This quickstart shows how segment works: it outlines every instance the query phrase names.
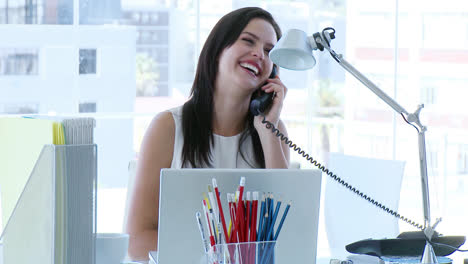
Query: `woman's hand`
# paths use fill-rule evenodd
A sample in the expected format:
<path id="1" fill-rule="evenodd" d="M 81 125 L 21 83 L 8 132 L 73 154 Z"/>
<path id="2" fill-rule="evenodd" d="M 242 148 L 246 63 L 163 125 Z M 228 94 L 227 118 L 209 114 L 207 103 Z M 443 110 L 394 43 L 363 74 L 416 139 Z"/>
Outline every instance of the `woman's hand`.
<path id="1" fill-rule="evenodd" d="M 277 76 L 276 78 L 268 79 L 266 84 L 261 88 L 264 92 L 269 93 L 273 93 L 273 98 L 271 107 L 266 111 L 265 115 L 267 120 L 272 123 L 277 127 L 279 122 L 280 118 L 281 111 L 283 106 L 283 102 L 287 92 L 287 88 Z M 265 129 L 265 124 L 262 124 L 263 117 L 259 115 L 254 118 L 254 125 L 258 132 L 259 131 Z"/>
<path id="2" fill-rule="evenodd" d="M 259 115 L 254 117 L 254 125 L 259 135 L 264 153 L 265 163 L 265 168 L 289 168 L 290 151 L 288 145 L 282 142 L 280 138 L 263 124 L 263 116 Z M 278 77 L 272 79 L 268 79 L 267 84 L 262 87 L 262 90 L 268 93 L 274 92 L 274 95 L 271 107 L 264 113 L 266 120 L 272 123 L 284 136 L 288 136 L 286 128 L 284 124 L 280 119 L 281 109 L 282 111 L 283 102 L 287 92 L 287 88 Z"/>

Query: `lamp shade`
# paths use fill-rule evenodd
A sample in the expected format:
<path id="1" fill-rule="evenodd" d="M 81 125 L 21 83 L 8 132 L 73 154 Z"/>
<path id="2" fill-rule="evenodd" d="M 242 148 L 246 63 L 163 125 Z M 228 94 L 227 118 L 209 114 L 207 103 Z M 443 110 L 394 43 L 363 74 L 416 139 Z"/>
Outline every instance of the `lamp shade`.
<path id="1" fill-rule="evenodd" d="M 294 70 L 305 70 L 310 69 L 315 66 L 316 62 L 312 52 L 312 48 L 310 44 L 307 36 L 305 32 L 297 29 L 290 29 L 282 36 L 278 42 L 270 52 L 269 56 L 272 61 L 277 65 L 283 68 Z"/>

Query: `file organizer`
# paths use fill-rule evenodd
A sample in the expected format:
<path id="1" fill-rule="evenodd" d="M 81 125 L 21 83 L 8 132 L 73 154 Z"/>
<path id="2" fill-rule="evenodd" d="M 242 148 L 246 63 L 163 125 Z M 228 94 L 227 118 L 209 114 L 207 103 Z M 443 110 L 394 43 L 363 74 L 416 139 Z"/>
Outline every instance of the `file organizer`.
<path id="1" fill-rule="evenodd" d="M 89 145 L 45 145 L 24 188 L 0 239 L 3 239 L 3 264 L 27 264 L 31 263 L 62 264 L 95 263 L 96 206 L 97 147 L 94 143 Z"/>
<path id="2" fill-rule="evenodd" d="M 93 131 L 96 124 L 95 119 L 82 117 L 35 116 L 33 117 L 16 117 L 10 118 L 8 117 L 0 118 L 0 196 L 1 218 L 0 233 L 2 232 L 16 205 L 20 196 L 44 146 L 48 144 L 63 145 L 93 144 Z"/>

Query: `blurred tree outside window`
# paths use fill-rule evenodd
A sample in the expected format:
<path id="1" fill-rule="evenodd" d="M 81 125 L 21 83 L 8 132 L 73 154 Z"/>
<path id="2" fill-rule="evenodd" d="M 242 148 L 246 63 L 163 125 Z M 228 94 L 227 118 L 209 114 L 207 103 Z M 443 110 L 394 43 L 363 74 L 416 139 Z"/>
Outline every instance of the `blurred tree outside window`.
<path id="1" fill-rule="evenodd" d="M 155 96 L 158 92 L 158 81 L 160 77 L 159 71 L 157 69 L 157 62 L 151 57 L 144 53 L 140 53 L 136 55 L 136 96 Z"/>

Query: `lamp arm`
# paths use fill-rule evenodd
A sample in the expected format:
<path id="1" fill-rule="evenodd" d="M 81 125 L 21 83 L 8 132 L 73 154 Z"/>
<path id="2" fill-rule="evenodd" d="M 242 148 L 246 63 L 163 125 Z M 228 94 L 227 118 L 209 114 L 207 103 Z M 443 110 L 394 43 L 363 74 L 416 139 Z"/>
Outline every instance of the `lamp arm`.
<path id="1" fill-rule="evenodd" d="M 421 124 L 419 117 L 420 112 L 424 105 L 419 105 L 417 110 L 413 113 L 408 113 L 405 109 L 367 78 L 342 57 L 344 56 L 333 51 L 326 43 L 321 43 L 330 53 L 331 55 L 338 63 L 343 68 L 357 79 L 398 113 L 402 115 L 406 122 L 414 127 L 418 130 L 418 141 L 419 157 L 421 181 L 423 209 L 424 213 L 424 229 L 431 227 L 430 222 L 430 211 L 429 190 L 427 168 L 426 146 L 425 141 L 425 135 L 426 127 Z M 431 232 L 427 234 L 430 241 L 433 234 L 433 228 L 430 228 Z M 314 40 L 319 41 L 319 38 Z"/>
<path id="2" fill-rule="evenodd" d="M 424 224 L 425 228 L 429 227 L 431 226 L 430 217 L 430 210 L 429 193 L 429 189 L 427 169 L 426 145 L 425 142 L 425 129 L 418 130 L 418 139 L 419 157 L 421 180 L 422 195 L 424 215 Z M 431 240 L 433 233 L 428 236 L 429 240 Z"/>

